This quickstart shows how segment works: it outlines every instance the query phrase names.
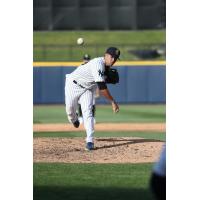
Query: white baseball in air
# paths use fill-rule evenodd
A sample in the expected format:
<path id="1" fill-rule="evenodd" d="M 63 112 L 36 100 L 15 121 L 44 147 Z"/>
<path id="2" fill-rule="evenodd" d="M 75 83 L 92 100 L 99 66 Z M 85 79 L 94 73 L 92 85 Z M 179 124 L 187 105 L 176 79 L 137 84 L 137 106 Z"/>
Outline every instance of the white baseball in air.
<path id="1" fill-rule="evenodd" d="M 77 41 L 78 46 L 79 45 L 83 45 L 84 41 L 84 39 L 82 38 L 78 38 Z"/>

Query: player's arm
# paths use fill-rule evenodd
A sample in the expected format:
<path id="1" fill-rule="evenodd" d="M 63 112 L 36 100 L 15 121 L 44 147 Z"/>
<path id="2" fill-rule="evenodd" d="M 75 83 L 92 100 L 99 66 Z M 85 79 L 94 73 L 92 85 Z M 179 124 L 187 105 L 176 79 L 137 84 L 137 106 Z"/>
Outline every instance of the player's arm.
<path id="1" fill-rule="evenodd" d="M 111 95 L 108 89 L 107 90 L 107 86 L 105 82 L 96 82 L 98 86 L 100 93 L 111 102 L 113 111 L 115 112 L 119 112 L 119 107 Z"/>

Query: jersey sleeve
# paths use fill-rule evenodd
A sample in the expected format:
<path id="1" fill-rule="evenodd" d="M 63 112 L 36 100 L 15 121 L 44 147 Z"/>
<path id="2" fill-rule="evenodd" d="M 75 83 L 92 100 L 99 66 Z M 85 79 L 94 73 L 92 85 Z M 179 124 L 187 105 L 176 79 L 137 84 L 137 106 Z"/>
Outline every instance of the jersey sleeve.
<path id="1" fill-rule="evenodd" d="M 92 74 L 94 78 L 94 81 L 97 82 L 105 82 L 105 77 L 104 75 L 105 67 L 103 63 L 99 61 L 95 61 L 93 64 L 92 69 Z"/>

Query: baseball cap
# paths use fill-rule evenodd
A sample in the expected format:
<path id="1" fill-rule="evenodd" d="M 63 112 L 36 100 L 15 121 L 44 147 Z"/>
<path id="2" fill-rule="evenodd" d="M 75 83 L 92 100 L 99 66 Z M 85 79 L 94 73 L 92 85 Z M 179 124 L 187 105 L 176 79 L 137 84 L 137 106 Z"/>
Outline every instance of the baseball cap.
<path id="1" fill-rule="evenodd" d="M 110 54 L 110 55 L 116 59 L 119 59 L 120 54 L 120 50 L 115 47 L 109 47 L 106 51 L 106 53 Z"/>
<path id="2" fill-rule="evenodd" d="M 83 60 L 90 60 L 91 58 L 89 54 L 86 54 L 83 56 Z"/>

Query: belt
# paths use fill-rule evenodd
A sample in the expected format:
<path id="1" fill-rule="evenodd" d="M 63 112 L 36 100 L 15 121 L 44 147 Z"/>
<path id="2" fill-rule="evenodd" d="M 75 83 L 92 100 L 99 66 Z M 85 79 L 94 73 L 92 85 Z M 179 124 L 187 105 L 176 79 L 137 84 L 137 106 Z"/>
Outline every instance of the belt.
<path id="1" fill-rule="evenodd" d="M 85 89 L 85 87 L 78 83 L 76 82 L 78 81 L 73 80 L 73 82 L 82 88 Z"/>

